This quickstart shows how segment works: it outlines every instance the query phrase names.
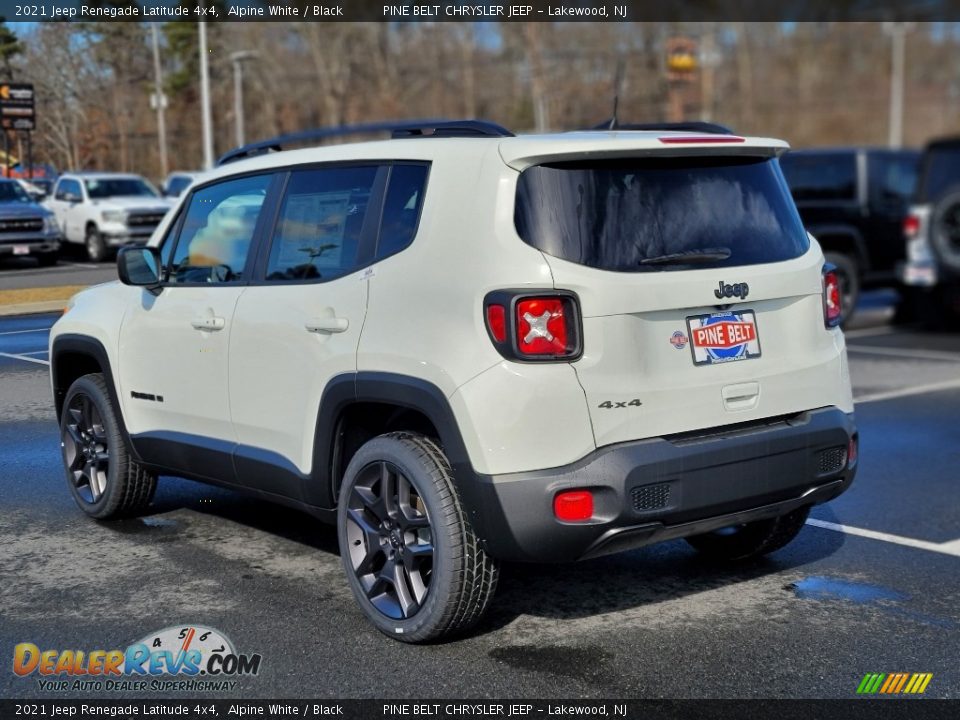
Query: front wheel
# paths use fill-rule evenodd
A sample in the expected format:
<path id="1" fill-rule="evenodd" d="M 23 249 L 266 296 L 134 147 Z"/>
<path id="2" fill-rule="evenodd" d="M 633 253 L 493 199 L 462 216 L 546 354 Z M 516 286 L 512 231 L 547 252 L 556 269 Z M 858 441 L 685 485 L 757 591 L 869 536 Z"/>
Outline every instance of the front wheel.
<path id="1" fill-rule="evenodd" d="M 706 557 L 720 561 L 740 561 L 762 556 L 783 548 L 795 538 L 803 527 L 810 510 L 809 505 L 777 517 L 738 525 L 686 538 L 688 543 Z"/>
<path id="2" fill-rule="evenodd" d="M 498 576 L 498 565 L 485 553 L 473 531 L 454 483 L 451 467 L 438 443 L 424 436 L 404 431 L 379 436 L 364 444 L 349 462 L 339 494 L 337 526 L 342 560 L 350 589 L 367 618 L 382 632 L 403 642 L 424 642 L 466 631 L 481 618 L 494 594 Z"/>
<path id="3" fill-rule="evenodd" d="M 105 379 L 102 374 L 88 374 L 77 379 L 70 387 L 65 398 L 60 422 L 61 446 L 68 487 L 79 507 L 89 516 L 103 520 L 136 515 L 145 510 L 153 498 L 156 486 L 156 476 L 146 470 L 132 458 L 126 446 L 117 416 L 113 409 Z"/>
<path id="4" fill-rule="evenodd" d="M 96 227 L 91 225 L 87 230 L 85 238 L 85 246 L 88 259 L 92 262 L 101 262 L 108 259 L 109 250 L 103 236 Z"/>

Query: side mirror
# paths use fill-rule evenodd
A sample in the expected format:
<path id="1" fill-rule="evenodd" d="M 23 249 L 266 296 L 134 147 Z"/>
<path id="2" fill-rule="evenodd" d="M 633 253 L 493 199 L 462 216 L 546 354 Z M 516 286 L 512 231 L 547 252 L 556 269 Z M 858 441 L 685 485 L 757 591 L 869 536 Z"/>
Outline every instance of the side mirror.
<path id="1" fill-rule="evenodd" d="M 142 287 L 158 295 L 161 288 L 161 257 L 157 248 L 140 246 L 122 247 L 118 254 L 118 272 L 119 278 L 123 284 Z"/>

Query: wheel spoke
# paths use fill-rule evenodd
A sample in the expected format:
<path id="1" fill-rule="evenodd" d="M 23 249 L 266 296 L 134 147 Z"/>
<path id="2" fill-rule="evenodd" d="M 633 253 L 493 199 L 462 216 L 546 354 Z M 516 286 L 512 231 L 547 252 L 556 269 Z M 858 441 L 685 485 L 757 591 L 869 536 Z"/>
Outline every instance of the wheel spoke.
<path id="1" fill-rule="evenodd" d="M 87 483 L 90 490 L 92 501 L 96 502 L 100 495 L 101 491 L 95 464 L 91 461 L 88 461 L 84 466 L 82 473 L 87 479 Z"/>
<path id="2" fill-rule="evenodd" d="M 391 471 L 389 465 L 385 462 L 380 462 L 380 495 L 384 505 L 387 517 L 397 521 L 400 515 L 397 497 L 397 474 Z"/>
<path id="3" fill-rule="evenodd" d="M 354 563 L 354 569 L 358 576 L 369 574 L 375 570 L 378 557 L 382 555 L 383 551 L 380 545 L 380 535 L 377 529 L 366 518 L 363 510 L 351 508 L 348 511 L 348 517 L 360 531 L 361 536 L 352 538 L 351 543 L 361 542 L 362 546 L 362 552 L 351 553 L 351 558 Z"/>
<path id="4" fill-rule="evenodd" d="M 412 489 L 412 483 L 404 476 L 400 474 L 397 481 L 398 493 L 398 506 L 399 512 L 397 518 L 398 523 L 403 530 L 412 530 L 429 526 L 429 519 L 414 506 L 413 500 L 416 496 Z"/>
<path id="5" fill-rule="evenodd" d="M 409 617 L 415 613 L 419 606 L 414 597 L 409 586 L 407 572 L 403 565 L 399 563 L 393 563 L 393 583 L 397 601 L 404 618 Z"/>

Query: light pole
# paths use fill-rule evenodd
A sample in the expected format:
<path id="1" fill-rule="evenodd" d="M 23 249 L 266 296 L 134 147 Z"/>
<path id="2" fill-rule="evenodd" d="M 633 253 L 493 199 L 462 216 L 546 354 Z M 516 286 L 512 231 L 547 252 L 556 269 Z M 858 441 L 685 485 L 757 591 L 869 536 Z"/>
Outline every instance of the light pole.
<path id="1" fill-rule="evenodd" d="M 233 65 L 234 77 L 234 102 L 235 106 L 234 113 L 235 119 L 236 141 L 237 147 L 242 147 L 245 143 L 244 111 L 243 94 L 243 61 L 255 59 L 259 57 L 258 53 L 254 51 L 238 51 L 230 54 L 229 58 Z"/>
<path id="2" fill-rule="evenodd" d="M 207 44 L 206 23 L 202 21 L 198 23 L 200 67 L 202 138 L 204 162 L 204 169 L 209 171 L 213 166 L 213 148 L 212 125 L 209 83 L 209 70 Z"/>
<path id="3" fill-rule="evenodd" d="M 165 119 L 166 97 L 163 91 L 163 83 L 160 56 L 158 27 L 156 22 L 151 23 L 153 47 L 153 57 L 155 77 L 155 89 L 153 100 L 156 107 L 159 151 L 161 170 L 161 177 L 166 178 L 169 170 L 168 163 Z"/>
<path id="4" fill-rule="evenodd" d="M 901 148 L 903 139 L 903 115 L 905 71 L 905 37 L 912 24 L 907 22 L 884 22 L 883 27 L 885 32 L 891 36 L 892 54 L 891 63 L 889 123 L 889 130 L 888 143 L 891 148 Z"/>

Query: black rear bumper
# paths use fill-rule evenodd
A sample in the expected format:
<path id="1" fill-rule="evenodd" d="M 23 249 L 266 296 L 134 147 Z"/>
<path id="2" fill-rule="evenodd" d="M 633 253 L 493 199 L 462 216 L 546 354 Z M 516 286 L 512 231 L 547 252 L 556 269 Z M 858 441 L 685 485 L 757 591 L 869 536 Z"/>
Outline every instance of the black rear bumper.
<path id="1" fill-rule="evenodd" d="M 597 556 L 782 514 L 802 506 L 827 502 L 845 490 L 853 481 L 857 463 L 847 464 L 848 442 L 857 434 L 853 418 L 836 408 L 825 408 L 785 418 L 602 447 L 575 464 L 543 471 L 495 476 L 479 475 L 464 493 L 474 525 L 491 556 L 510 561 L 561 562 Z M 553 499 L 559 491 L 588 488 L 594 496 L 594 517 L 586 522 L 567 523 L 554 518 Z"/>

